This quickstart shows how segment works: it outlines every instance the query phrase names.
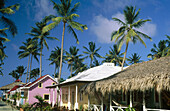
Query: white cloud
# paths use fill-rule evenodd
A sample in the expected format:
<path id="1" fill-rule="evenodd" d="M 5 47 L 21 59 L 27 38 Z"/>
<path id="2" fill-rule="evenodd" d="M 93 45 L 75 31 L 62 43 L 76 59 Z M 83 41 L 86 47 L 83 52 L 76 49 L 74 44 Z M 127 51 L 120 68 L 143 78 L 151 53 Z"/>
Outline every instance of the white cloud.
<path id="1" fill-rule="evenodd" d="M 40 20 L 46 16 L 50 15 L 51 14 L 55 14 L 55 10 L 53 9 L 53 5 L 51 4 L 49 0 L 35 0 L 35 8 L 36 6 L 35 10 L 36 14 L 35 15 L 35 19 L 38 19 L 36 20 L 40 19 Z"/>
<path id="2" fill-rule="evenodd" d="M 91 24 L 90 28 L 91 32 L 95 34 L 96 35 L 99 42 L 104 43 L 112 43 L 111 40 L 111 33 L 114 31 L 118 30 L 120 26 L 121 25 L 111 19 L 105 18 L 104 16 L 100 15 L 96 16 L 95 16 L 92 23 Z M 137 30 L 140 31 L 150 36 L 154 36 L 156 32 L 156 24 L 148 23 L 147 22 L 144 26 Z M 112 16 L 113 17 L 115 17 L 121 19 L 123 21 L 124 21 L 124 17 L 122 13 L 118 12 L 118 13 Z"/>
<path id="3" fill-rule="evenodd" d="M 34 20 L 38 21 L 37 20 L 39 21 L 43 19 L 44 17 L 49 15 L 52 14 L 54 15 L 55 14 L 55 10 L 53 8 L 53 4 L 49 1 L 51 0 L 29 0 L 29 2 L 26 0 L 25 3 L 27 4 L 26 7 L 26 11 L 28 16 L 32 16 L 33 14 Z"/>

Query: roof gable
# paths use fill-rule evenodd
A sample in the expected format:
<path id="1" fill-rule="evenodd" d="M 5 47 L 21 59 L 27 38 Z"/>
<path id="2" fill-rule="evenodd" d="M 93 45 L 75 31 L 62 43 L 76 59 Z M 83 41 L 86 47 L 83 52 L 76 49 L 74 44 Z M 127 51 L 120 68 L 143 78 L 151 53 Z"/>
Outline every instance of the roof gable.
<path id="1" fill-rule="evenodd" d="M 54 78 L 53 79 L 50 75 L 46 74 L 48 75 L 45 75 L 41 77 L 29 84 L 23 87 L 29 87 L 29 88 L 35 85 L 46 78 L 49 77 L 49 79 L 50 79 L 57 83 Z"/>

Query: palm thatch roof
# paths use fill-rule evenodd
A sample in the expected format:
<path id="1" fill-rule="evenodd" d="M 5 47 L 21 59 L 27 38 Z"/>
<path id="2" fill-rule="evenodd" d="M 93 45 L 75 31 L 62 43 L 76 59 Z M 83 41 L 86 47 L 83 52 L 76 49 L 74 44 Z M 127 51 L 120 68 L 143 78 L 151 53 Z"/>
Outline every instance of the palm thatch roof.
<path id="1" fill-rule="evenodd" d="M 21 80 L 16 80 L 16 81 L 10 84 L 0 87 L 0 90 L 9 90 L 13 88 L 14 86 L 22 84 L 26 84 L 20 81 Z"/>
<path id="2" fill-rule="evenodd" d="M 92 82 L 83 87 L 82 90 L 86 92 L 87 93 L 100 92 L 104 95 L 105 93 L 109 93 L 114 92 L 118 90 L 126 90 L 131 91 L 138 90 L 143 91 L 148 90 L 152 88 L 156 88 L 157 91 L 164 90 L 169 90 L 170 92 L 170 57 L 162 57 L 162 58 L 155 60 L 144 62 L 136 64 L 130 66 L 124 70 L 116 74 L 104 79 L 98 81 Z"/>

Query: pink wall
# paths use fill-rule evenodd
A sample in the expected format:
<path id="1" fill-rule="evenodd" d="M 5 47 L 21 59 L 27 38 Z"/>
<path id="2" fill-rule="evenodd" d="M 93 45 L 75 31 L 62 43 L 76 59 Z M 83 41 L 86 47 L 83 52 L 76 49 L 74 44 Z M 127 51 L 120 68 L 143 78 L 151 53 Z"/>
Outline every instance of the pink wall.
<path id="1" fill-rule="evenodd" d="M 32 103 L 37 102 L 37 99 L 33 96 L 40 95 L 42 98 L 43 96 L 43 94 L 49 94 L 50 96 L 50 100 L 49 100 L 51 104 L 53 102 L 53 89 L 48 89 L 44 87 L 51 86 L 54 81 L 48 77 L 47 77 L 41 81 L 39 81 L 43 83 L 43 88 L 38 88 L 38 83 L 34 85 L 34 86 L 29 89 L 29 104 L 34 104 Z M 56 91 L 56 87 L 54 90 L 55 90 L 54 95 L 54 100 L 56 104 L 56 96 L 57 92 Z"/>

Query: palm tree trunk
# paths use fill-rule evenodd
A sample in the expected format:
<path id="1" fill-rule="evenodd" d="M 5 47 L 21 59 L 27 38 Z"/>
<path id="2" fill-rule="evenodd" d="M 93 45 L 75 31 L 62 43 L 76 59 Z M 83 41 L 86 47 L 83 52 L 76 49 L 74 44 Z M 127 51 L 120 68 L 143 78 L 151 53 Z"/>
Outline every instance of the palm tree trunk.
<path id="1" fill-rule="evenodd" d="M 70 75 L 72 78 L 72 65 L 71 63 L 70 71 Z"/>
<path id="2" fill-rule="evenodd" d="M 128 43 L 126 43 L 126 47 L 124 56 L 121 69 L 122 71 L 123 69 L 126 57 L 128 47 Z"/>
<path id="3" fill-rule="evenodd" d="M 90 65 L 90 69 L 92 66 L 92 60 L 91 58 Z"/>
<path id="4" fill-rule="evenodd" d="M 29 64 L 30 58 L 30 54 L 29 56 L 27 68 L 26 79 L 26 84 L 27 82 L 28 76 Z"/>
<path id="5" fill-rule="evenodd" d="M 62 38 L 61 49 L 61 53 L 60 62 L 60 66 L 58 78 L 58 82 L 60 83 L 61 74 L 62 64 L 63 53 L 63 49 L 64 37 L 65 29 L 65 25 L 66 23 L 64 21 L 63 29 Z"/>
<path id="6" fill-rule="evenodd" d="M 41 42 L 41 46 L 40 55 L 40 78 L 42 75 L 42 44 Z"/>
<path id="7" fill-rule="evenodd" d="M 30 81 L 31 73 L 32 61 L 33 55 L 31 55 L 31 61 L 30 65 L 29 78 L 29 83 Z"/>
<path id="8" fill-rule="evenodd" d="M 22 76 L 20 72 L 20 79 L 21 81 L 21 76 Z"/>
<path id="9" fill-rule="evenodd" d="M 55 65 L 54 76 L 54 80 L 56 76 L 55 77 L 56 73 L 56 63 Z"/>

